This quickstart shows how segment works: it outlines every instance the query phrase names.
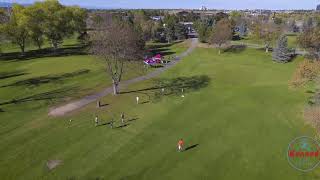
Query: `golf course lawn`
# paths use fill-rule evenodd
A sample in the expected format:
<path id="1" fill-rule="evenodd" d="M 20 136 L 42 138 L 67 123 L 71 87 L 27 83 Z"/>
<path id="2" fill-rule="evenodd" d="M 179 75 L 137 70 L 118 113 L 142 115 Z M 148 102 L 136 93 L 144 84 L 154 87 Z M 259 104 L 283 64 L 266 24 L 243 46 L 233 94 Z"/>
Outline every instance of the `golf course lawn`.
<path id="1" fill-rule="evenodd" d="M 291 48 L 299 48 L 298 42 L 297 38 L 298 40 L 298 35 L 293 33 L 291 34 L 287 34 L 288 42 L 288 47 Z M 258 39 L 248 36 L 250 37 L 247 37 L 243 39 L 235 41 L 233 42 L 240 42 L 252 44 L 256 44 L 259 45 L 264 46 L 264 41 L 262 39 Z M 276 41 L 274 42 L 273 42 L 271 46 L 275 46 L 276 45 Z"/>
<path id="2" fill-rule="evenodd" d="M 302 111 L 309 95 L 302 89 L 288 89 L 288 83 L 301 57 L 296 58 L 292 63 L 280 64 L 272 62 L 270 55 L 260 50 L 249 49 L 239 52 L 230 52 L 219 55 L 216 50 L 198 48 L 174 67 L 164 72 L 159 78 L 137 83 L 123 90 L 123 94 L 116 96 L 108 95 L 101 100 L 104 106 L 98 109 L 95 103 L 64 117 L 47 117 L 49 107 L 61 101 L 31 101 L 0 107 L 5 112 L 0 112 L 0 179 L 87 179 L 160 180 L 177 179 L 192 180 L 197 179 L 224 180 L 296 180 L 300 179 L 311 180 L 320 179 L 320 168 L 308 173 L 298 172 L 288 164 L 286 157 L 287 146 L 294 138 L 304 135 L 315 136 L 315 131 L 303 122 Z M 83 69 L 90 69 L 89 73 L 31 87 L 27 85 L 0 88 L 0 100 L 8 100 L 63 88 L 59 95 L 77 97 L 89 92 L 101 90 L 101 86 L 110 84 L 103 71 L 103 62 L 83 56 L 68 56 L 17 62 L 0 62 L 1 69 L 22 69 L 31 74 L 0 80 L 1 86 L 20 80 L 44 75 L 70 73 Z M 185 147 L 192 147 L 184 152 L 177 152 L 176 145 L 180 137 L 185 140 Z M 61 160 L 60 165 L 49 171 L 45 163 L 50 160 Z M 169 90 L 174 92 L 170 95 L 161 95 L 160 82 L 168 82 L 164 94 Z M 125 112 L 125 117 L 128 121 L 126 126 L 121 127 L 120 112 Z M 94 115 L 99 115 L 101 126 L 95 127 Z M 113 118 L 116 122 L 113 130 L 107 124 Z M 140 96 L 140 105 L 135 104 L 135 96 Z M 129 72 L 128 76 L 135 76 L 134 72 Z M 182 97 L 181 86 L 185 91 Z"/>

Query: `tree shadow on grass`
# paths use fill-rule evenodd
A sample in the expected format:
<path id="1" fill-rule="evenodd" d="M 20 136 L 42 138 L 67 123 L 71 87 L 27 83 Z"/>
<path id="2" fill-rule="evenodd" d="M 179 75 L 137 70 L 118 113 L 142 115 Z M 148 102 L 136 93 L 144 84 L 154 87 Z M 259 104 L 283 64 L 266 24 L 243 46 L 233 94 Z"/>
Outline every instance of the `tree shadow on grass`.
<path id="1" fill-rule="evenodd" d="M 19 70 L 20 71 L 5 72 L 1 72 L 0 75 L 0 80 L 5 79 L 11 78 L 13 77 L 17 77 L 29 74 L 30 73 L 27 73 L 23 71 Z"/>
<path id="2" fill-rule="evenodd" d="M 184 41 L 174 41 L 176 42 L 168 43 L 163 43 L 148 45 L 147 48 L 150 49 L 156 49 L 167 48 L 172 46 L 176 44 L 182 43 Z"/>
<path id="3" fill-rule="evenodd" d="M 9 84 L 1 86 L 0 87 L 1 88 L 15 86 L 38 86 L 42 84 L 45 84 L 59 81 L 67 78 L 71 78 L 77 76 L 78 76 L 89 73 L 91 71 L 87 69 L 83 69 L 70 73 L 61 74 L 55 75 L 50 75 L 37 77 L 19 81 Z"/>
<path id="4" fill-rule="evenodd" d="M 167 48 L 164 48 L 160 49 L 153 49 L 149 51 L 153 54 L 151 55 L 161 54 L 162 56 L 166 56 L 175 54 L 175 52 L 171 51 L 169 51 L 171 50 Z"/>
<path id="5" fill-rule="evenodd" d="M 85 51 L 86 47 L 84 46 L 74 46 L 70 47 L 66 47 L 60 48 L 55 51 L 54 52 L 52 48 L 47 48 L 39 50 L 32 50 L 25 52 L 25 53 L 22 57 L 21 52 L 17 52 L 3 53 L 0 55 L 0 61 L 22 61 L 29 60 L 37 58 L 52 57 L 59 57 L 77 55 L 85 55 L 89 54 Z"/>
<path id="6" fill-rule="evenodd" d="M 2 102 L 0 102 L 0 106 L 8 105 L 13 104 L 19 104 L 28 102 L 43 101 L 52 101 L 64 98 L 68 96 L 71 96 L 76 90 L 76 88 L 61 88 L 63 89 L 58 89 L 37 94 L 21 98 L 13 99 L 8 101 Z"/>
<path id="7" fill-rule="evenodd" d="M 224 48 L 224 52 L 236 53 L 240 53 L 244 51 L 246 49 L 246 45 L 232 45 L 230 46 L 225 49 Z"/>
<path id="8" fill-rule="evenodd" d="M 210 82 L 210 78 L 206 75 L 200 75 L 202 76 L 182 77 L 174 78 L 170 79 L 168 78 L 158 79 L 154 81 L 155 86 L 142 89 L 134 90 L 130 91 L 122 92 L 119 94 L 138 93 L 148 91 L 154 91 L 156 96 L 160 96 L 167 95 L 165 96 L 172 95 L 178 95 L 182 93 L 182 88 L 184 91 L 183 93 L 191 92 L 192 91 L 196 91 L 200 89 L 208 86 Z M 163 88 L 164 92 L 161 92 Z"/>
<path id="9" fill-rule="evenodd" d="M 153 55 L 160 54 L 163 56 L 167 56 L 175 54 L 175 52 L 171 51 L 170 47 L 176 44 L 178 44 L 184 41 L 175 41 L 177 42 L 169 43 L 170 44 L 166 43 L 160 44 L 150 45 L 147 47 L 148 51 Z"/>
<path id="10" fill-rule="evenodd" d="M 315 91 L 309 90 L 307 90 L 306 93 L 313 94 L 315 93 Z"/>

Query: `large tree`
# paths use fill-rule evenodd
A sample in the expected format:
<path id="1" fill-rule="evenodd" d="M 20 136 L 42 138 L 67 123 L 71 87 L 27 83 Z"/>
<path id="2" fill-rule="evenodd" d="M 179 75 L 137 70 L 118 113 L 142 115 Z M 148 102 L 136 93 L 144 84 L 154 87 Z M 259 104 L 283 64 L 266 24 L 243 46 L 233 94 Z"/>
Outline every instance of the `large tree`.
<path id="1" fill-rule="evenodd" d="M 218 22 L 215 27 L 214 26 L 213 32 L 210 38 L 209 37 L 209 42 L 210 44 L 214 44 L 218 46 L 219 48 L 219 55 L 221 52 L 221 47 L 222 45 L 227 43 L 228 41 L 232 40 L 232 35 L 233 33 L 232 26 L 229 20 L 227 19 L 223 19 L 219 21 Z"/>
<path id="2" fill-rule="evenodd" d="M 24 7 L 20 5 L 14 4 L 12 8 L 12 12 L 9 21 L 5 24 L 3 25 L 2 30 L 5 35 L 13 44 L 17 44 L 20 48 L 22 55 L 25 53 L 25 48 L 27 41 L 28 37 L 27 18 Z"/>
<path id="3" fill-rule="evenodd" d="M 309 17 L 305 19 L 303 25 L 302 29 L 303 27 L 303 31 L 307 31 L 313 28 L 313 18 L 311 17 Z"/>
<path id="4" fill-rule="evenodd" d="M 26 8 L 26 13 L 27 19 L 26 17 L 27 25 L 28 32 L 30 36 L 30 37 L 33 42 L 38 48 L 40 50 L 44 42 L 44 33 L 43 28 L 44 18 L 45 16 L 44 11 L 41 7 L 41 3 L 37 2 L 35 4 Z"/>
<path id="5" fill-rule="evenodd" d="M 165 26 L 164 27 L 165 29 L 164 33 L 165 31 L 165 36 L 168 43 L 170 43 L 175 40 L 176 40 L 176 26 L 178 22 L 178 18 L 174 15 L 167 14 L 164 19 L 164 22 Z"/>
<path id="6" fill-rule="evenodd" d="M 87 32 L 87 22 L 88 14 L 86 10 L 81 8 L 77 6 L 73 6 L 71 7 L 67 7 L 70 15 L 71 16 L 69 24 L 69 28 L 71 28 L 73 29 L 71 33 L 75 33 L 74 32 L 78 33 L 79 36 L 78 39 L 84 42 L 88 35 Z"/>
<path id="7" fill-rule="evenodd" d="M 5 38 L 4 29 L 3 29 L 6 23 L 8 22 L 9 18 L 5 10 L 1 9 L 0 10 L 0 54 L 1 52 L 1 44 L 4 43 L 5 39 L 6 40 Z"/>
<path id="8" fill-rule="evenodd" d="M 59 1 L 55 0 L 49 0 L 42 2 L 41 5 L 45 15 L 43 25 L 43 29 L 44 33 L 47 38 L 51 43 L 55 51 L 63 41 L 63 39 L 69 35 L 73 34 L 74 30 L 74 27 L 72 23 L 73 17 L 73 12 L 64 6 L 59 3 Z"/>
<path id="9" fill-rule="evenodd" d="M 26 44 L 30 39 L 40 49 L 44 42 L 45 37 L 50 41 L 55 50 L 63 40 L 64 38 L 77 32 L 82 37 L 86 32 L 86 26 L 87 12 L 79 7 L 67 7 L 62 5 L 56 0 L 46 0 L 42 2 L 37 2 L 32 5 L 25 7 L 15 4 L 13 7 L 9 16 L 3 15 L 6 12 L 0 11 L 0 25 L 1 31 L 8 40 L 15 44 L 19 45 L 19 46 L 23 55 L 25 49 Z"/>
<path id="10" fill-rule="evenodd" d="M 290 33 L 291 32 L 295 33 L 299 31 L 299 27 L 296 25 L 296 21 L 293 19 L 289 20 L 289 23 L 287 25 L 287 29 Z"/>
<path id="11" fill-rule="evenodd" d="M 177 23 L 175 26 L 175 35 L 176 39 L 181 40 L 182 40 L 186 39 L 188 34 L 187 31 L 186 27 L 182 24 L 181 23 Z"/>
<path id="12" fill-rule="evenodd" d="M 132 20 L 132 24 L 135 26 L 136 30 L 140 31 L 142 33 L 144 41 L 148 41 L 152 39 L 152 32 L 153 26 L 157 25 L 150 19 L 150 18 L 147 14 L 145 10 L 137 10 L 132 12 L 133 19 Z"/>
<path id="13" fill-rule="evenodd" d="M 212 32 L 212 28 L 215 24 L 216 22 L 214 18 L 214 17 L 201 16 L 201 19 L 197 20 L 194 24 L 194 26 L 197 31 L 199 39 L 199 41 L 205 43 L 206 41 L 207 43 Z"/>
<path id="14" fill-rule="evenodd" d="M 301 47 L 307 49 L 314 58 L 318 60 L 320 59 L 320 27 L 313 27 L 315 28 L 311 28 L 303 32 L 298 38 L 298 42 Z"/>
<path id="15" fill-rule="evenodd" d="M 151 40 L 157 41 L 160 42 L 163 40 L 162 34 L 164 34 L 164 29 L 161 22 L 155 22 L 153 26 L 152 25 L 151 34 Z"/>
<path id="16" fill-rule="evenodd" d="M 1 25 L 8 22 L 9 20 L 9 16 L 7 12 L 3 9 L 0 9 L 0 25 Z"/>
<path id="17" fill-rule="evenodd" d="M 208 26 L 207 23 L 204 22 L 199 20 L 199 22 L 198 20 L 195 24 L 195 28 L 197 29 L 198 37 L 199 37 L 199 41 L 203 43 L 207 42 L 209 34 L 208 31 L 209 33 L 209 29 L 212 28 Z"/>
<path id="18" fill-rule="evenodd" d="M 97 27 L 95 31 L 91 34 L 92 45 L 91 49 L 94 54 L 102 58 L 106 61 L 107 65 L 107 71 L 112 79 L 113 86 L 113 90 L 115 95 L 119 93 L 119 89 L 118 87 L 123 75 L 124 69 L 124 65 L 125 61 L 132 60 L 136 60 L 142 57 L 143 53 L 144 46 L 145 42 L 141 39 L 141 35 L 136 32 L 132 26 L 127 23 L 115 21 L 109 24 L 102 24 Z"/>
<path id="19" fill-rule="evenodd" d="M 73 14 L 72 15 L 72 23 L 75 31 L 79 33 L 80 34 L 85 33 L 87 30 L 87 26 L 86 21 L 88 17 L 88 14 L 86 10 L 81 8 L 77 6 L 72 6 L 74 7 L 69 7 L 69 11 L 70 9 Z"/>
<path id="20" fill-rule="evenodd" d="M 280 63 L 284 63 L 289 62 L 292 57 L 292 55 L 288 47 L 288 40 L 286 35 L 281 35 L 278 40 L 277 42 L 277 46 L 274 49 L 272 55 L 273 60 Z"/>
<path id="21" fill-rule="evenodd" d="M 238 21 L 237 24 L 238 31 L 240 36 L 243 37 L 247 35 L 248 30 L 247 23 L 245 19 L 242 19 Z"/>
<path id="22" fill-rule="evenodd" d="M 269 23 L 264 23 L 260 21 L 259 22 L 255 22 L 252 27 L 253 31 L 252 31 L 254 38 L 262 40 L 264 44 L 266 52 L 269 52 L 269 49 L 272 44 L 277 38 L 281 32 L 280 26 L 276 26 L 275 24 Z"/>

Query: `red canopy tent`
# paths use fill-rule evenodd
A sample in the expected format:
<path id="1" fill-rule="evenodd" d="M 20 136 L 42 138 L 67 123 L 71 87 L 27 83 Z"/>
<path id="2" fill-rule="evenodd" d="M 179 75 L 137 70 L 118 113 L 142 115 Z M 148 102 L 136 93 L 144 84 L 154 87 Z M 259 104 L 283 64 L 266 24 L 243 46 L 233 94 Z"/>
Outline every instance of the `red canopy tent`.
<path id="1" fill-rule="evenodd" d="M 162 59 L 162 58 L 161 54 L 158 54 L 153 57 L 156 59 Z"/>

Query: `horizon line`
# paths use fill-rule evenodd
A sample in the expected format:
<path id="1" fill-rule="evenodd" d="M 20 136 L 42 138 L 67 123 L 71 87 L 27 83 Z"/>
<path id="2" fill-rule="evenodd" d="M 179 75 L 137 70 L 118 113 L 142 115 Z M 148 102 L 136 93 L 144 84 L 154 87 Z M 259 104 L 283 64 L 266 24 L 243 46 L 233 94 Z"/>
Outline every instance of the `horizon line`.
<path id="1" fill-rule="evenodd" d="M 200 8 L 135 8 L 121 7 L 123 8 L 117 7 L 105 7 L 87 6 L 83 6 L 75 4 L 74 5 L 61 3 L 66 6 L 78 6 L 85 9 L 92 10 L 90 9 L 103 10 L 115 10 L 119 9 L 128 10 L 196 10 L 200 11 Z M 209 8 L 206 10 L 203 11 L 210 11 L 217 10 L 215 11 L 230 10 L 238 11 L 249 10 L 261 10 L 280 11 L 297 11 L 301 10 L 310 11 L 316 11 L 316 9 L 315 8 L 311 9 L 303 9 L 305 8 L 299 9 L 279 9 L 265 8 L 267 9 L 255 8 L 239 9 L 235 8 L 221 9 L 211 9 Z M 18 3 L 0 2 L 0 4 L 6 4 L 10 5 L 17 4 L 24 6 L 27 6 L 35 4 L 33 3 Z M 0 8 L 6 8 L 6 6 L 0 6 Z"/>

